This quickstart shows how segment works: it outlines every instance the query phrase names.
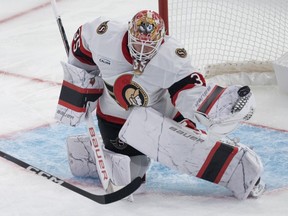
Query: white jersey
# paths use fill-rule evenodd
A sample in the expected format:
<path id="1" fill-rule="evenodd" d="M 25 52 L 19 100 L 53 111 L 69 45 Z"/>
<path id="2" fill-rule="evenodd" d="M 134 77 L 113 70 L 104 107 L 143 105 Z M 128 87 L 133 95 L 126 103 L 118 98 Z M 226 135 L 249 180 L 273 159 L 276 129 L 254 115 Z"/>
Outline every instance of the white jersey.
<path id="1" fill-rule="evenodd" d="M 184 90 L 191 89 L 200 84 L 200 86 L 205 85 L 205 80 L 199 73 L 193 73 L 195 69 L 191 65 L 191 60 L 182 45 L 173 38 L 165 35 L 164 42 L 155 56 L 149 62 L 141 75 L 134 75 L 133 70 L 133 61 L 127 46 L 128 38 L 127 25 L 100 17 L 89 23 L 85 24 L 79 28 L 74 37 L 69 57 L 69 63 L 86 70 L 89 72 L 100 71 L 101 76 L 105 84 L 103 95 L 99 98 L 97 112 L 101 117 L 109 121 L 117 123 L 124 123 L 130 112 L 130 107 L 135 106 L 147 106 L 152 107 L 167 116 L 172 118 L 176 115 L 177 99 L 180 91 Z"/>
<path id="2" fill-rule="evenodd" d="M 245 88 L 244 97 L 239 95 L 240 86 L 234 86 L 225 88 L 212 84 L 206 85 L 205 80 L 201 74 L 197 73 L 191 65 L 191 60 L 180 43 L 171 37 L 165 36 L 164 40 L 155 56 L 148 62 L 140 75 L 133 71 L 133 60 L 128 49 L 128 37 L 127 26 L 115 21 L 99 18 L 89 23 L 85 24 L 79 28 L 73 39 L 68 64 L 63 64 L 64 73 L 65 75 L 59 99 L 56 118 L 61 121 L 73 126 L 78 124 L 85 117 L 86 111 L 94 110 L 97 99 L 97 116 L 109 122 L 119 124 L 114 127 L 99 121 L 99 125 L 104 126 L 101 133 L 106 148 L 121 154 L 133 155 L 144 154 L 167 166 L 186 173 L 224 186 L 233 191 L 236 197 L 243 199 L 247 197 L 262 172 L 262 165 L 257 155 L 246 147 L 238 146 L 234 143 L 230 144 L 214 141 L 234 129 L 240 121 L 245 120 L 254 112 L 254 103 L 251 99 L 250 89 Z M 198 130 L 190 121 L 184 120 L 185 127 L 175 122 L 183 120 L 183 118 L 194 119 L 208 128 L 208 133 Z M 238 111 L 233 113 L 234 107 Z M 144 138 L 145 145 L 141 142 Z"/>

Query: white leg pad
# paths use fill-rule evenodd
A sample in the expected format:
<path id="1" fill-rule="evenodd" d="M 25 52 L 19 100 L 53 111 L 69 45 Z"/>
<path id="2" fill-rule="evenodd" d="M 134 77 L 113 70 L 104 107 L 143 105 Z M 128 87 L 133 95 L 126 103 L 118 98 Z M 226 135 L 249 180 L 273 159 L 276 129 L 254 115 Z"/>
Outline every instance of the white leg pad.
<path id="1" fill-rule="evenodd" d="M 147 156 L 143 155 L 135 156 L 131 157 L 121 154 L 115 153 L 106 149 L 103 149 L 106 164 L 108 173 L 112 181 L 115 185 L 122 186 L 129 184 L 131 180 L 139 176 L 142 177 L 144 176 L 150 164 L 150 160 Z M 90 138 L 85 135 L 81 135 L 77 136 L 72 136 L 67 138 L 67 147 L 70 169 L 73 175 L 79 177 L 91 177 L 96 178 L 98 177 L 95 159 L 90 143 Z"/>
<path id="2" fill-rule="evenodd" d="M 262 163 L 260 159 L 256 154 L 256 153 L 247 147 L 241 144 L 237 144 L 238 152 L 235 156 L 231 162 L 229 167 L 228 167 L 226 172 L 219 183 L 224 186 L 231 190 L 236 198 L 241 199 L 246 199 L 250 193 L 258 179 L 260 178 L 263 171 L 263 167 Z"/>
<path id="3" fill-rule="evenodd" d="M 129 159 L 131 159 L 130 167 L 131 173 L 131 179 L 134 179 L 139 176 L 142 177 L 145 175 L 149 167 L 151 162 L 150 158 L 149 158 L 145 155 L 140 155 L 136 156 L 133 156 Z"/>
<path id="4" fill-rule="evenodd" d="M 88 136 L 83 136 L 79 135 L 81 136 L 72 136 L 67 138 L 66 142 L 67 148 L 68 160 L 71 172 L 74 176 L 79 177 L 87 177 L 98 178 L 98 174 L 96 168 L 95 157 L 93 152 L 90 146 L 90 140 Z"/>
<path id="5" fill-rule="evenodd" d="M 119 138 L 148 156 L 171 168 L 224 186 L 231 190 L 237 199 L 246 199 L 262 172 L 263 168 L 262 164 L 258 156 L 250 149 L 243 145 L 236 145 L 225 142 L 213 142 L 207 135 L 195 130 L 184 127 L 172 120 L 164 116 L 151 108 L 134 108 L 119 134 Z"/>

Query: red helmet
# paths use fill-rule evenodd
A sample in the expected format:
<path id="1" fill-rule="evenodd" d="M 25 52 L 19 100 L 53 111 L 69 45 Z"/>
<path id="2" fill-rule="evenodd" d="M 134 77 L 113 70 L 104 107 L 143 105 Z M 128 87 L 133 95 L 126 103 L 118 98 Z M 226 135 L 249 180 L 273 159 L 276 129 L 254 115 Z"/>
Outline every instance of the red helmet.
<path id="1" fill-rule="evenodd" d="M 137 13 L 132 19 L 129 23 L 128 34 L 128 45 L 130 52 L 131 56 L 136 60 L 141 62 L 149 60 L 156 54 L 159 49 L 161 44 L 163 41 L 165 34 L 165 27 L 163 19 L 161 18 L 159 14 L 153 11 L 149 10 L 144 10 Z"/>

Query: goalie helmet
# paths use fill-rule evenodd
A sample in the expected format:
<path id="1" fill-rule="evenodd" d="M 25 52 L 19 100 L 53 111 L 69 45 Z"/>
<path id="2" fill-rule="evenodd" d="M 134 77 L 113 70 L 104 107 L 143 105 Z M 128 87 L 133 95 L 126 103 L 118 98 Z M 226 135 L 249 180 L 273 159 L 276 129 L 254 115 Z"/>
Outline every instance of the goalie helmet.
<path id="1" fill-rule="evenodd" d="M 163 41 L 165 34 L 165 27 L 163 19 L 161 18 L 159 14 L 153 11 L 149 10 L 144 10 L 137 13 L 132 19 L 129 23 L 128 32 L 128 45 L 130 53 L 133 59 L 141 63 L 149 61 L 157 52 L 159 50 L 160 46 Z"/>

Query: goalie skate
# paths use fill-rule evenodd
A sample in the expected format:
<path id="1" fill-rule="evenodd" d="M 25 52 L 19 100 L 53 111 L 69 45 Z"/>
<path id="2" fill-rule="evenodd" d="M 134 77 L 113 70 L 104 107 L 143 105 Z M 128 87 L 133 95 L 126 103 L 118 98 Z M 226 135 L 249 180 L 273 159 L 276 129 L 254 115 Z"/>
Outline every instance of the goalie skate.
<path id="1" fill-rule="evenodd" d="M 262 179 L 259 179 L 256 183 L 252 190 L 251 191 L 248 197 L 254 198 L 258 198 L 261 197 L 264 192 L 266 188 L 266 184 L 264 183 Z"/>

